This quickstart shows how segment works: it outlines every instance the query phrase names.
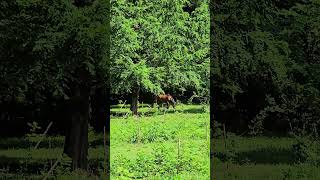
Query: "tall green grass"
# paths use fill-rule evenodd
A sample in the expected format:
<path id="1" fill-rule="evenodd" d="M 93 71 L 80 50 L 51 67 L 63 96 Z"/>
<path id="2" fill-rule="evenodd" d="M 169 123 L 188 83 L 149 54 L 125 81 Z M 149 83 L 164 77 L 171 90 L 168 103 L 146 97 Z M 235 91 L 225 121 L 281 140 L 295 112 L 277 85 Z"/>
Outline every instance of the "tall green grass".
<path id="1" fill-rule="evenodd" d="M 41 137 L 39 136 L 27 136 L 22 138 L 0 138 L 0 179 L 42 179 L 49 171 L 52 166 L 63 152 L 64 136 L 54 136 L 45 137 L 38 148 L 39 149 L 33 149 Z M 89 155 L 88 157 L 89 173 L 73 172 L 70 171 L 71 163 L 71 159 L 65 155 L 62 158 L 51 174 L 48 179 L 95 179 L 99 177 L 103 179 L 107 175 L 103 173 L 104 165 L 103 163 L 104 159 L 103 134 L 96 134 L 91 131 L 89 134 Z"/>
<path id="2" fill-rule="evenodd" d="M 320 176 L 320 167 L 309 163 L 297 163 L 295 159 L 295 153 L 292 147 L 296 142 L 295 138 L 285 137 L 250 137 L 228 136 L 227 141 L 227 149 L 224 148 L 224 143 L 223 138 L 219 138 L 215 139 L 214 148 L 214 179 L 220 180 L 257 180 L 255 179 L 264 180 L 317 180 Z"/>
<path id="3" fill-rule="evenodd" d="M 195 105 L 182 105 L 180 104 L 175 111 L 171 109 L 167 110 L 163 109 L 158 109 L 145 106 L 138 111 L 147 113 L 139 117 L 125 116 L 116 116 L 111 119 L 111 130 L 110 134 L 111 150 L 111 179 L 136 179 L 134 178 L 146 179 L 209 179 L 209 165 L 210 161 L 209 150 L 209 115 L 207 106 Z M 129 112 L 128 107 L 120 109 L 118 105 L 112 112 Z"/>

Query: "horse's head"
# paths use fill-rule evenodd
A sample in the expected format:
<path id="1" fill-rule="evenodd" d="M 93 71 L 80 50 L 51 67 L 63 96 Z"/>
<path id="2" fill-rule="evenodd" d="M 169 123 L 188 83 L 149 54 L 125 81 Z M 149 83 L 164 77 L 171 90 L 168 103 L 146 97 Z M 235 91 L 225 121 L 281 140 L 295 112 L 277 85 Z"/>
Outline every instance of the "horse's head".
<path id="1" fill-rule="evenodd" d="M 173 97 L 169 94 L 167 94 L 168 98 L 168 99 L 173 105 L 174 108 L 176 104 L 176 103 Z"/>

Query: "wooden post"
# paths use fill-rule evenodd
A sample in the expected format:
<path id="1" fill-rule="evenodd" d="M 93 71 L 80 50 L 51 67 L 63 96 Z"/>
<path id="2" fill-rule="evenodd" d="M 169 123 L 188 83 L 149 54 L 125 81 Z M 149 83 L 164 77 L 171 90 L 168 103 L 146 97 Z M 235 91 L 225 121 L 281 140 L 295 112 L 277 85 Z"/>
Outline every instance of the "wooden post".
<path id="1" fill-rule="evenodd" d="M 180 138 L 178 138 L 178 158 L 177 156 L 178 160 L 178 165 L 177 170 L 177 174 L 179 174 L 180 170 Z"/>
<path id="2" fill-rule="evenodd" d="M 104 136 L 103 134 L 104 138 L 104 172 L 107 173 L 107 155 L 106 150 L 107 152 L 106 141 L 106 134 L 105 125 L 103 129 L 104 129 Z"/>
<path id="3" fill-rule="evenodd" d="M 49 149 L 51 149 L 51 138 L 49 138 Z M 53 166 L 52 161 L 52 159 L 50 159 L 50 166 L 52 167 Z"/>
<path id="4" fill-rule="evenodd" d="M 224 142 L 225 152 L 227 152 L 227 149 L 226 136 L 225 123 L 223 123 L 223 140 Z M 228 160 L 225 164 L 225 172 L 229 171 L 228 170 Z"/>
<path id="5" fill-rule="evenodd" d="M 141 140 L 139 139 L 141 138 L 140 135 L 140 130 L 141 132 L 140 125 L 139 118 L 140 117 L 136 116 L 134 117 L 138 128 L 137 131 L 137 143 L 139 144 Z"/>
<path id="6" fill-rule="evenodd" d="M 214 126 L 213 124 L 212 129 L 210 127 L 210 146 L 209 144 L 210 150 L 209 149 L 210 159 L 210 175 L 212 178 L 213 180 L 214 178 L 215 173 L 214 170 L 214 153 L 215 147 L 214 149 L 213 133 Z M 213 123 L 212 121 L 211 123 Z"/>
<path id="7" fill-rule="evenodd" d="M 209 129 L 208 131 L 208 125 L 210 129 L 210 127 L 207 122 L 206 127 L 206 138 L 207 148 L 209 151 L 209 158 L 210 156 L 210 133 L 208 136 L 208 132 L 211 130 Z"/>

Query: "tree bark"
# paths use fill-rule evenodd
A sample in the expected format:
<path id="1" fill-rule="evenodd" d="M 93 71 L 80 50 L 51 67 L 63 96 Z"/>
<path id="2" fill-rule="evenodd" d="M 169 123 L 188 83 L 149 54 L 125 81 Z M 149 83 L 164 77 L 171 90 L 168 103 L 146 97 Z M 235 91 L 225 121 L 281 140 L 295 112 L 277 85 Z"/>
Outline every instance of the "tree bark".
<path id="1" fill-rule="evenodd" d="M 130 108 L 133 114 L 134 115 L 138 115 L 138 103 L 140 88 L 138 87 L 136 88 L 134 88 L 132 92 L 132 97 L 131 108 Z"/>
<path id="2" fill-rule="evenodd" d="M 81 87 L 75 87 L 75 96 L 71 98 L 71 102 L 69 104 L 69 126 L 66 132 L 65 141 L 64 153 L 68 155 L 68 156 L 72 158 L 72 170 L 80 169 L 87 170 L 88 142 L 88 132 L 89 110 L 89 93 L 88 89 Z"/>
<path id="3" fill-rule="evenodd" d="M 92 111 L 90 121 L 91 119 L 91 123 L 96 132 L 103 132 L 103 127 L 105 127 L 108 122 L 107 120 L 108 116 L 108 90 L 103 89 L 105 88 L 100 88 L 95 90 L 91 97 L 91 103 Z"/>

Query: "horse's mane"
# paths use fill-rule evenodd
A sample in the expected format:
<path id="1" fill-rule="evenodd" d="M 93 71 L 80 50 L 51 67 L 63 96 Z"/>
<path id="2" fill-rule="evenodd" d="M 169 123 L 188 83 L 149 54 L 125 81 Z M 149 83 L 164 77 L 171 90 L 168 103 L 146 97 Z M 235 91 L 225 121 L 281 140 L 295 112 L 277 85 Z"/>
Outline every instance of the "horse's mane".
<path id="1" fill-rule="evenodd" d="M 165 92 L 161 92 L 157 94 L 156 95 L 156 96 L 165 95 L 166 95 Z"/>
<path id="2" fill-rule="evenodd" d="M 171 96 L 172 98 L 171 94 L 167 93 L 167 94 L 164 92 L 159 93 L 161 94 L 155 95 L 158 96 L 163 95 L 167 96 Z"/>

